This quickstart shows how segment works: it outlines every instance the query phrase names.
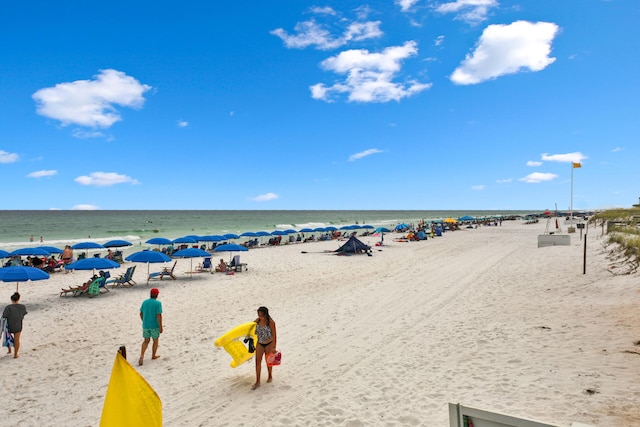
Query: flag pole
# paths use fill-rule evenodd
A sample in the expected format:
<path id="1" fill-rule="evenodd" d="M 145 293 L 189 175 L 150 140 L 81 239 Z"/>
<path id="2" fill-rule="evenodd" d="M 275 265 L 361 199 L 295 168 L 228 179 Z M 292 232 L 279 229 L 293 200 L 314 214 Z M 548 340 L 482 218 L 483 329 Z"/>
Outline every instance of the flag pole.
<path id="1" fill-rule="evenodd" d="M 573 162 L 571 162 L 571 185 L 570 204 L 570 220 L 573 220 L 573 175 L 574 175 L 573 171 L 575 167 Z"/>

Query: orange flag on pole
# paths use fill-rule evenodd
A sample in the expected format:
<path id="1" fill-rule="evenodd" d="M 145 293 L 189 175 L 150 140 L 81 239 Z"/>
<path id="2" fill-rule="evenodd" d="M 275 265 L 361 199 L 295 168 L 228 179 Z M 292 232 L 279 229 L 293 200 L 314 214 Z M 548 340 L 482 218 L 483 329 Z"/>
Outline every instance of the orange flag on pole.
<path id="1" fill-rule="evenodd" d="M 573 168 L 581 168 L 581 163 L 579 162 L 573 162 Z"/>

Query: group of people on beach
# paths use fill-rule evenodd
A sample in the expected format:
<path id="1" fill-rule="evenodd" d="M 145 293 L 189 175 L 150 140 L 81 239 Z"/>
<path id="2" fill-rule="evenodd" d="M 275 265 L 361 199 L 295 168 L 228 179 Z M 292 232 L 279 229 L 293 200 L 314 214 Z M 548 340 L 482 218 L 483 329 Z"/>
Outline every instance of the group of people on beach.
<path id="1" fill-rule="evenodd" d="M 150 291 L 150 297 L 143 302 L 140 308 L 140 318 L 142 322 L 142 330 L 143 340 L 138 365 L 142 366 L 144 362 L 144 357 L 150 343 L 152 344 L 152 361 L 160 358 L 158 351 L 160 334 L 163 334 L 162 303 L 158 300 L 159 290 L 153 287 Z M 256 324 L 256 334 L 258 338 L 258 344 L 255 349 L 255 359 L 256 381 L 251 387 L 252 391 L 259 387 L 261 383 L 261 375 L 262 361 L 266 354 L 275 353 L 277 346 L 277 340 L 276 323 L 270 316 L 269 311 L 267 307 L 262 306 L 257 309 L 257 317 L 254 321 Z M 273 381 L 272 366 L 267 365 L 268 376 L 267 381 L 269 383 Z"/>
<path id="2" fill-rule="evenodd" d="M 160 359 L 158 352 L 160 334 L 164 333 L 162 313 L 162 303 L 158 300 L 159 292 L 158 288 L 152 288 L 148 299 L 144 300 L 140 307 L 139 314 L 142 324 L 142 332 L 143 340 L 138 365 L 142 366 L 144 362 L 144 356 L 151 342 L 152 351 L 151 360 Z M 20 294 L 16 291 L 11 297 L 11 303 L 4 308 L 0 324 L 0 331 L 2 335 L 2 346 L 8 348 L 7 354 L 13 354 L 14 359 L 19 357 L 20 341 L 23 325 L 23 319 L 27 313 L 26 306 L 20 303 Z M 257 310 L 258 317 L 254 320 L 256 324 L 256 334 L 258 338 L 258 344 L 255 350 L 255 359 L 256 381 L 250 389 L 254 390 L 260 386 L 262 361 L 266 354 L 275 353 L 277 346 L 277 340 L 276 323 L 270 316 L 268 308 L 261 305 Z M 272 366 L 267 365 L 268 376 L 267 380 L 268 384 L 273 381 Z"/>

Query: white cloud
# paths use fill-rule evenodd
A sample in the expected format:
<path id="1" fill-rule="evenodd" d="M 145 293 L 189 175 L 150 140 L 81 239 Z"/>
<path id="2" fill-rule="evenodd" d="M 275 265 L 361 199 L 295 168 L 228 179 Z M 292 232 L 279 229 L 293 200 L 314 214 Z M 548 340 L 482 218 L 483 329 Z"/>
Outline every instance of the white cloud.
<path id="1" fill-rule="evenodd" d="M 315 6 L 310 9 L 312 13 L 317 14 L 336 15 L 336 13 L 334 9 L 328 6 L 323 7 L 319 7 Z"/>
<path id="2" fill-rule="evenodd" d="M 527 166 L 534 167 L 542 166 L 543 162 L 537 161 L 527 161 Z"/>
<path id="3" fill-rule="evenodd" d="M 302 49 L 310 46 L 314 46 L 320 50 L 328 50 L 337 48 L 343 46 L 351 41 L 360 41 L 373 38 L 381 37 L 384 33 L 379 29 L 381 21 L 352 22 L 348 24 L 340 36 L 334 36 L 322 25 L 311 20 L 297 23 L 295 27 L 296 34 L 289 35 L 284 29 L 280 28 L 271 31 L 270 34 L 274 35 L 282 39 L 287 48 L 293 48 Z"/>
<path id="4" fill-rule="evenodd" d="M 505 75 L 517 73 L 523 71 L 540 71 L 554 62 L 555 58 L 549 57 L 551 50 L 551 44 L 559 28 L 556 24 L 544 22 L 533 23 L 525 21 L 518 21 L 508 25 L 490 25 L 483 32 L 474 52 L 466 57 L 450 77 L 451 81 L 460 85 L 476 84 Z"/>
<path id="5" fill-rule="evenodd" d="M 497 0 L 457 0 L 455 1 L 441 4 L 435 7 L 436 11 L 444 14 L 447 13 L 456 13 L 456 18 L 472 24 L 476 24 L 482 21 L 486 20 L 489 9 L 498 6 Z"/>
<path id="6" fill-rule="evenodd" d="M 257 202 L 262 202 L 274 200 L 279 198 L 279 195 L 275 193 L 270 192 L 268 193 L 262 194 L 249 199 Z"/>
<path id="7" fill-rule="evenodd" d="M 613 149 L 612 152 L 617 152 L 624 151 L 624 148 L 620 147 L 617 147 Z"/>
<path id="8" fill-rule="evenodd" d="M 50 177 L 58 174 L 57 170 L 41 170 L 39 171 L 35 171 L 28 174 L 27 177 L 33 178 Z"/>
<path id="9" fill-rule="evenodd" d="M 331 93 L 348 93 L 348 100 L 360 102 L 386 102 L 392 100 L 398 101 L 405 97 L 413 95 L 431 87 L 431 84 L 424 84 L 410 79 L 406 84 L 396 83 L 392 81 L 401 68 L 401 62 L 405 59 L 416 55 L 418 51 L 416 42 L 410 40 L 401 46 L 386 47 L 381 53 L 371 53 L 366 49 L 344 51 L 323 61 L 321 65 L 324 69 L 340 74 L 346 75 L 346 80 L 328 87 L 321 83 L 309 87 L 313 98 L 329 101 Z"/>
<path id="10" fill-rule="evenodd" d="M 82 185 L 98 186 L 99 187 L 110 186 L 118 184 L 130 183 L 131 184 L 138 184 L 138 181 L 128 176 L 119 174 L 112 172 L 94 172 L 87 176 L 80 176 L 74 179 L 76 182 Z"/>
<path id="11" fill-rule="evenodd" d="M 351 155 L 348 160 L 348 161 L 352 162 L 359 159 L 372 155 L 373 154 L 382 153 L 385 151 L 375 148 L 371 148 L 373 149 L 368 149 Z"/>
<path id="12" fill-rule="evenodd" d="M 475 185 L 471 187 L 472 190 L 477 191 L 481 191 L 485 189 L 485 185 Z"/>
<path id="13" fill-rule="evenodd" d="M 508 178 L 506 179 L 502 179 L 496 180 L 496 183 L 500 183 L 498 184 L 504 183 L 508 183 L 512 182 L 513 179 L 512 178 Z"/>
<path id="14" fill-rule="evenodd" d="M 444 35 L 437 36 L 434 42 L 435 47 L 436 46 L 440 46 L 444 43 L 445 37 Z"/>
<path id="15" fill-rule="evenodd" d="M 18 161 L 19 158 L 18 154 L 14 153 L 10 153 L 2 150 L 0 150 L 0 163 L 12 163 Z"/>
<path id="16" fill-rule="evenodd" d="M 99 210 L 100 208 L 94 205 L 86 204 L 80 204 L 72 207 L 72 210 Z"/>
<path id="17" fill-rule="evenodd" d="M 180 119 L 177 123 L 177 126 L 183 128 L 188 126 L 189 124 L 189 122 L 181 120 Z"/>
<path id="18" fill-rule="evenodd" d="M 558 154 L 553 154 L 543 153 L 541 156 L 542 160 L 546 161 L 557 162 L 568 163 L 572 162 L 579 163 L 588 158 L 588 157 L 580 152 L 570 152 L 572 153 Z"/>
<path id="19" fill-rule="evenodd" d="M 99 72 L 93 80 L 81 80 L 56 84 L 56 86 L 40 89 L 31 96 L 36 101 L 38 114 L 61 122 L 63 126 L 74 124 L 90 127 L 108 128 L 122 118 L 114 106 L 137 108 L 141 108 L 145 101 L 143 94 L 151 88 L 123 72 L 111 69 L 106 69 Z"/>
<path id="20" fill-rule="evenodd" d="M 395 0 L 395 3 L 400 6 L 402 12 L 407 12 L 420 0 Z"/>
<path id="21" fill-rule="evenodd" d="M 538 183 L 543 182 L 550 181 L 558 177 L 558 175 L 551 173 L 546 173 L 534 172 L 518 180 L 523 181 L 527 183 Z"/>
<path id="22" fill-rule="evenodd" d="M 72 132 L 72 136 L 79 139 L 103 138 L 107 136 L 103 133 L 99 131 L 87 131 L 80 129 L 74 129 Z"/>

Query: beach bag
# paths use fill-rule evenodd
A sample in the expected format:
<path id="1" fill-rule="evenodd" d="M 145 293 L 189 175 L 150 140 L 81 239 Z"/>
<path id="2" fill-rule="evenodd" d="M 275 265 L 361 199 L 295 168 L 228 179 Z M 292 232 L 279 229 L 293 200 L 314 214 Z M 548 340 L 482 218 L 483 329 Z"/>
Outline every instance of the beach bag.
<path id="1" fill-rule="evenodd" d="M 281 352 L 277 350 L 273 353 L 270 353 L 266 355 L 266 363 L 268 367 L 277 366 L 281 364 Z"/>
<path id="2" fill-rule="evenodd" d="M 248 343 L 248 353 L 253 353 L 255 352 L 255 348 L 254 341 L 252 337 L 247 337 L 244 339 L 244 343 Z"/>
<path id="3" fill-rule="evenodd" d="M 12 347 L 14 346 L 14 342 L 13 337 L 9 331 L 7 319 L 3 317 L 3 318 L 0 319 L 0 329 L 2 345 L 4 347 Z"/>

